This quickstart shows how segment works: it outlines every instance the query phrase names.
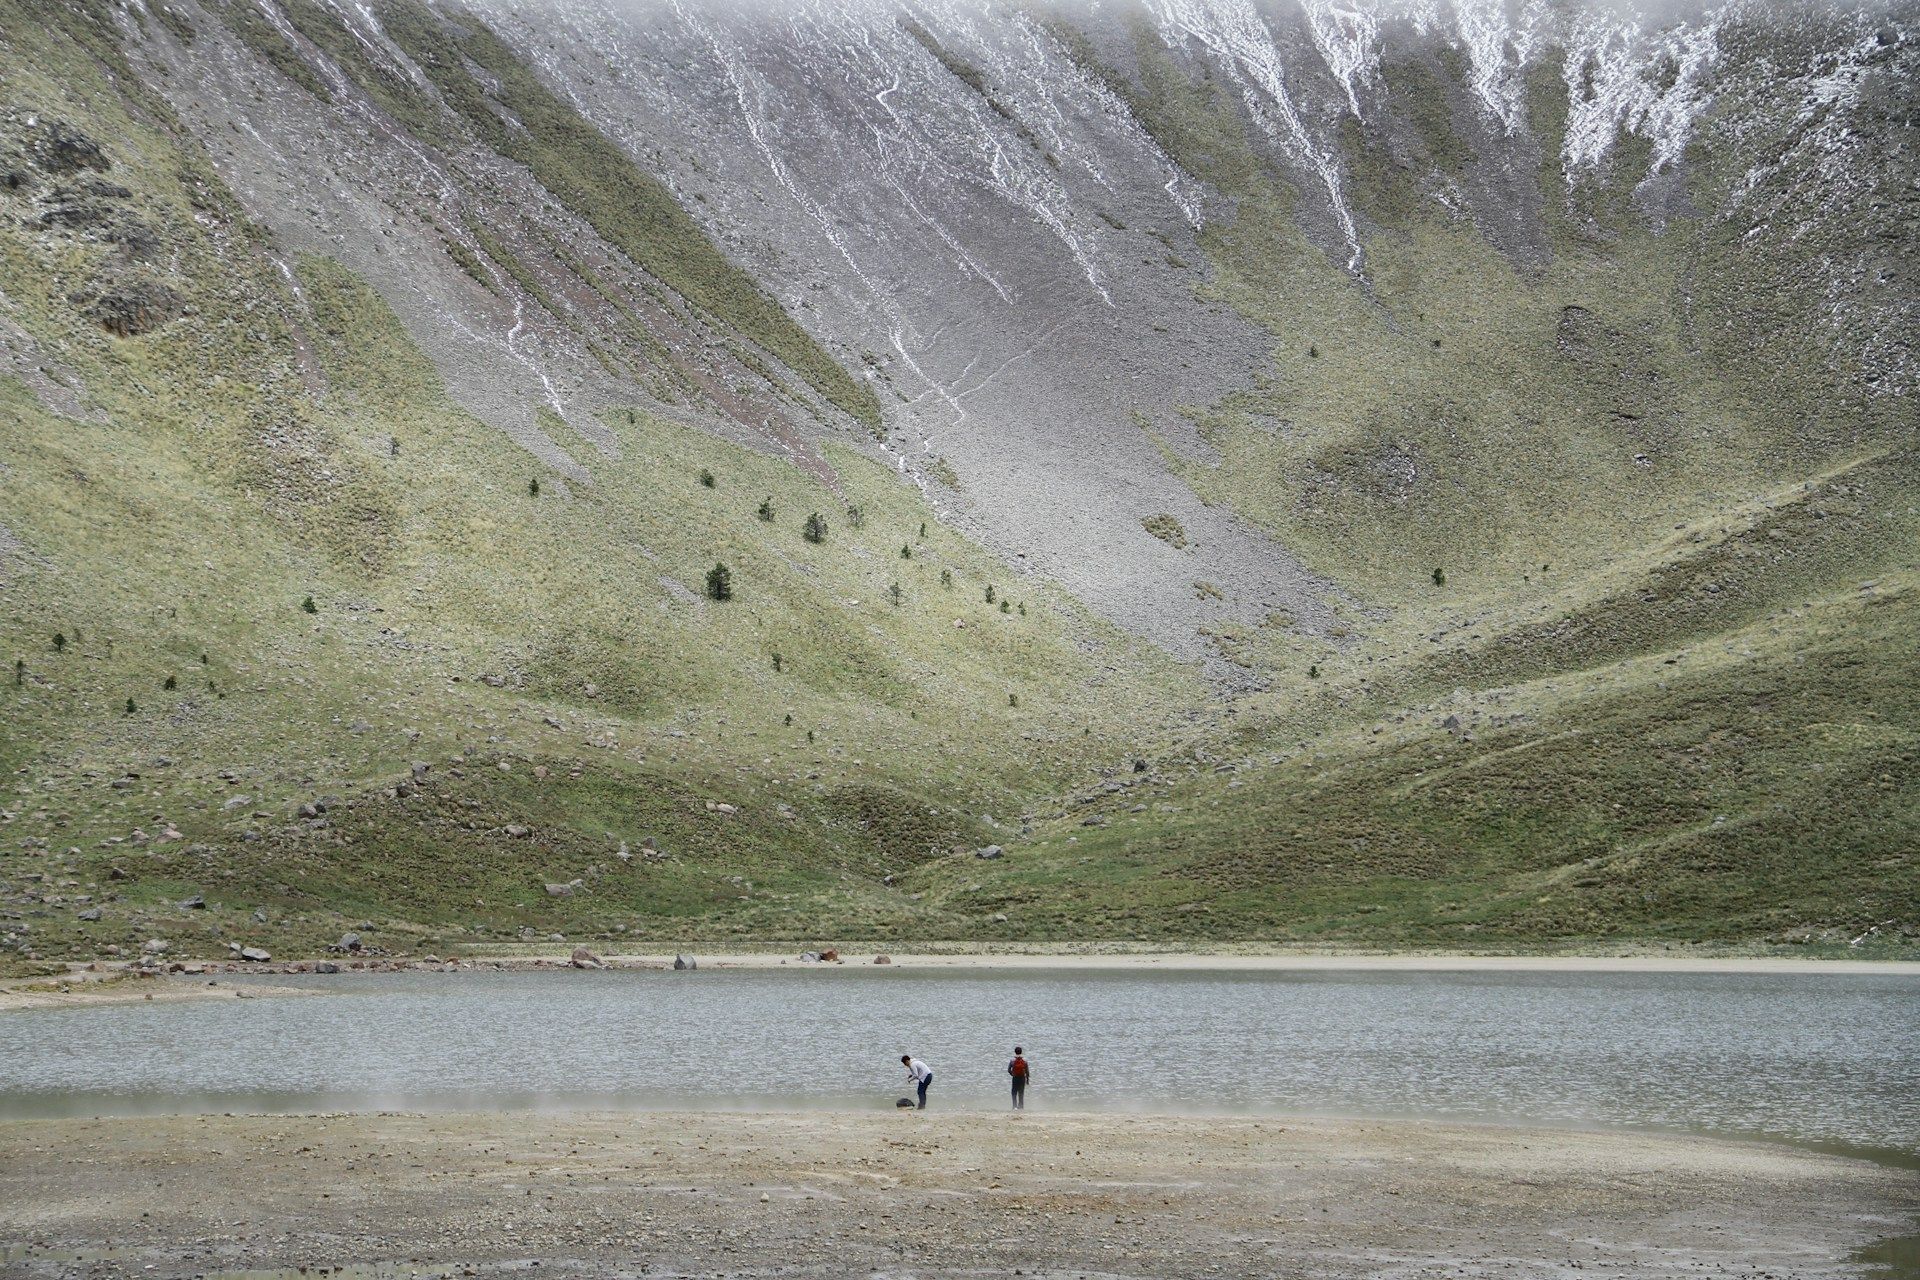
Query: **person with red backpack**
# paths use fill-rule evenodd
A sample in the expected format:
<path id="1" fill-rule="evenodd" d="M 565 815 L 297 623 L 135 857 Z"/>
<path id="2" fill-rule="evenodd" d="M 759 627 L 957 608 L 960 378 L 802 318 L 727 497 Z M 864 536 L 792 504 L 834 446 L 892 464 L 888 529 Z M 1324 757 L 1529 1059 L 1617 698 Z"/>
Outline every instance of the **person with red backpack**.
<path id="1" fill-rule="evenodd" d="M 1016 1045 L 1013 1059 L 1007 1064 L 1007 1072 L 1011 1080 L 1012 1104 L 1014 1110 L 1024 1110 L 1024 1096 L 1031 1073 L 1030 1063 L 1025 1059 L 1023 1049 Z"/>

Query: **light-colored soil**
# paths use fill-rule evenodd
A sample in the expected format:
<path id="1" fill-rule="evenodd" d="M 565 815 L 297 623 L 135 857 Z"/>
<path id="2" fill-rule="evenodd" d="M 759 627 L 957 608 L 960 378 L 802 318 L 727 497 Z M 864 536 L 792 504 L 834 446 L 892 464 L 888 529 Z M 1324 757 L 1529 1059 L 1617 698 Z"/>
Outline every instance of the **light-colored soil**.
<path id="1" fill-rule="evenodd" d="M 308 995 L 314 992 L 299 988 L 249 984 L 242 988 L 218 978 L 176 976 L 143 978 L 126 971 L 113 970 L 101 973 L 77 972 L 64 978 L 23 980 L 0 984 L 0 1013 L 16 1010 L 60 1008 L 136 1002 L 175 1003 L 216 999 L 257 998 Z"/>
<path id="2" fill-rule="evenodd" d="M 283 1268 L 346 1267 L 348 1277 L 720 1275 L 724 1276 L 1471 1277 L 1849 1275 L 1848 1252 L 1875 1237 L 1910 1230 L 1920 1191 L 1911 1173 L 1779 1147 L 1684 1137 L 1358 1121 L 930 1113 L 352 1115 L 23 1121 L 0 1124 L 0 1273 L 27 1278 L 278 1276 Z"/>

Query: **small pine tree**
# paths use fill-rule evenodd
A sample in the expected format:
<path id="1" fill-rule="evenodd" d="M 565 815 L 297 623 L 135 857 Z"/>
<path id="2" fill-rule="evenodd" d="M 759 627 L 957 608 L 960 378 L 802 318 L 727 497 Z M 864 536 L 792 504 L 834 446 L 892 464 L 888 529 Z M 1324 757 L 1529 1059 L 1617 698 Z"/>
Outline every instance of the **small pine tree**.
<path id="1" fill-rule="evenodd" d="M 864 529 L 865 517 L 863 508 L 856 506 L 848 506 L 847 511 L 847 516 L 850 526 L 856 530 Z"/>
<path id="2" fill-rule="evenodd" d="M 14 677 L 16 687 L 22 687 L 24 683 L 24 678 L 26 667 L 23 659 L 16 659 L 14 666 Z"/>
<path id="3" fill-rule="evenodd" d="M 1310 345 L 1309 350 L 1309 356 L 1312 358 L 1318 358 L 1319 354 L 1317 345 Z"/>
<path id="4" fill-rule="evenodd" d="M 172 691 L 177 689 L 177 680 L 175 676 L 169 675 L 163 683 L 163 689 L 167 691 Z"/>
<path id="5" fill-rule="evenodd" d="M 829 527 L 819 513 L 815 512 L 808 516 L 803 527 L 803 535 L 807 541 L 817 544 L 824 542 Z"/>
<path id="6" fill-rule="evenodd" d="M 1017 609 L 1018 613 L 1021 617 L 1025 617 L 1027 612 L 1024 600 L 1018 604 Z"/>
<path id="7" fill-rule="evenodd" d="M 900 550 L 900 555 L 902 559 L 912 559 L 912 551 L 910 546 L 903 544 Z"/>
<path id="8" fill-rule="evenodd" d="M 999 604 L 999 611 L 1004 614 L 1009 614 L 1011 611 L 1011 602 L 1002 598 Z"/>
<path id="9" fill-rule="evenodd" d="M 135 700 L 130 697 L 126 700 L 125 707 L 125 714 L 129 716 L 134 715 L 137 710 Z"/>
<path id="10" fill-rule="evenodd" d="M 990 584 L 985 589 L 985 602 L 989 604 L 995 603 L 996 599 L 996 592 L 994 586 Z"/>
<path id="11" fill-rule="evenodd" d="M 303 600 L 300 607 L 304 613 L 311 614 L 317 614 L 317 606 L 312 596 L 308 595 Z"/>
<path id="12" fill-rule="evenodd" d="M 951 570 L 942 568 L 940 576 L 941 585 L 946 588 L 951 589 L 954 584 Z"/>
<path id="13" fill-rule="evenodd" d="M 1436 567 L 1432 572 L 1431 577 L 1434 586 L 1444 586 L 1446 581 L 1445 575 L 1443 569 Z"/>
<path id="14" fill-rule="evenodd" d="M 1316 679 L 1320 677 L 1320 670 L 1316 664 L 1310 665 L 1308 673 L 1309 678 Z"/>
<path id="15" fill-rule="evenodd" d="M 903 593 L 902 589 L 899 583 L 895 582 L 889 586 L 889 595 L 892 603 L 896 608 L 900 606 L 902 601 Z"/>
<path id="16" fill-rule="evenodd" d="M 703 468 L 699 473 L 699 483 L 704 487 L 711 489 L 715 488 L 717 483 L 714 474 L 708 469 Z"/>
<path id="17" fill-rule="evenodd" d="M 775 518 L 775 513 L 769 496 L 762 501 L 757 510 L 758 518 L 763 522 L 772 523 Z"/>
<path id="18" fill-rule="evenodd" d="M 793 719 L 791 713 L 786 713 L 784 720 L 784 724 L 788 727 L 792 726 Z"/>
<path id="19" fill-rule="evenodd" d="M 731 598 L 731 572 L 723 563 L 717 562 L 706 574 L 705 583 L 707 596 L 714 601 L 725 601 Z"/>
<path id="20" fill-rule="evenodd" d="M 537 477 L 530 479 L 527 492 L 530 497 L 538 497 L 541 491 L 539 481 Z"/>
<path id="21" fill-rule="evenodd" d="M 1017 708 L 1019 703 L 1017 694 L 1009 692 L 1008 697 L 1008 704 L 1009 708 Z"/>
<path id="22" fill-rule="evenodd" d="M 771 655 L 772 659 L 772 667 L 775 673 L 780 673 L 783 668 L 783 659 L 781 654 L 776 651 Z"/>
<path id="23" fill-rule="evenodd" d="M 926 536 L 926 525 L 923 520 L 919 525 L 919 531 L 918 535 L 920 539 L 924 540 Z"/>
<path id="24" fill-rule="evenodd" d="M 814 732 L 812 730 L 808 730 L 806 734 L 808 743 L 812 744 L 815 740 Z"/>
<path id="25" fill-rule="evenodd" d="M 209 656 L 204 652 L 200 657 L 200 661 L 203 666 L 209 665 Z"/>
<path id="26" fill-rule="evenodd" d="M 56 632 L 52 638 L 52 644 L 56 653 L 63 653 L 68 641 L 64 633 Z"/>

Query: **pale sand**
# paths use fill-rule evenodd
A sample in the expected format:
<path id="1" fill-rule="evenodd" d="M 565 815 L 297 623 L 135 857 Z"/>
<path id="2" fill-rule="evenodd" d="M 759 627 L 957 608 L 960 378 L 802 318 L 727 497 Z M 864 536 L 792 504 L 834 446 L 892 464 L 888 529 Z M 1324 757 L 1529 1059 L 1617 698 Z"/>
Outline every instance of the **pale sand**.
<path id="1" fill-rule="evenodd" d="M 1911 1173 L 1783 1147 L 1687 1137 L 1372 1121 L 962 1113 L 565 1113 L 140 1118 L 0 1122 L 0 1274 L 15 1277 L 281 1277 L 283 1268 L 347 1267 L 346 1277 L 592 1277 L 689 1274 L 770 1277 L 1364 1277 L 1841 1277 L 1852 1248 L 1912 1228 L 1920 1187 Z"/>

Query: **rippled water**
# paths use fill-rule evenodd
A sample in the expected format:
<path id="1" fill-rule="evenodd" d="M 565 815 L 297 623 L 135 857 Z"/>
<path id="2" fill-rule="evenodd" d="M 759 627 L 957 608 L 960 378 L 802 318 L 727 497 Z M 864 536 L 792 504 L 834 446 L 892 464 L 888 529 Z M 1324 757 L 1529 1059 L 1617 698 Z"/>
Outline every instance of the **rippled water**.
<path id="1" fill-rule="evenodd" d="M 404 974 L 299 979 L 325 996 L 29 1011 L 0 1015 L 0 1116 L 102 1112 L 462 1106 L 884 1107 L 906 1091 L 897 1057 L 910 1050 L 934 1067 L 933 1106 L 976 1108 L 1005 1106 L 1003 1066 L 1013 1043 L 1025 1044 L 1034 1062 L 1033 1109 L 1254 1110 L 1684 1128 L 1885 1147 L 1920 1155 L 1920 976 L 1525 973 L 941 971 L 850 967 L 768 971 Z"/>

